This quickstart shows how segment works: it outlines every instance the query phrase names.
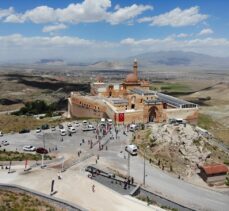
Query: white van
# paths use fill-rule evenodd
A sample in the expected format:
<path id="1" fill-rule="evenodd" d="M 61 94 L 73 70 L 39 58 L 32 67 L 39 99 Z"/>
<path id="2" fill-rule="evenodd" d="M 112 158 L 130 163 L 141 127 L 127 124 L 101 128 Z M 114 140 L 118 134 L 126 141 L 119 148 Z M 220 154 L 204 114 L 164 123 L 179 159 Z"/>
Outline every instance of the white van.
<path id="1" fill-rule="evenodd" d="M 85 120 L 84 119 L 82 123 L 83 125 L 84 126 L 85 126 L 89 123 Z"/>
<path id="2" fill-rule="evenodd" d="M 105 126 L 106 125 L 106 121 L 105 118 L 101 118 L 100 122 L 100 126 L 101 125 Z"/>
<path id="3" fill-rule="evenodd" d="M 133 124 L 131 124 L 129 130 L 129 131 L 133 132 L 137 129 L 137 125 Z"/>
<path id="4" fill-rule="evenodd" d="M 136 145 L 132 144 L 131 145 L 127 145 L 125 148 L 125 152 L 126 151 L 132 155 L 132 156 L 136 156 L 137 154 L 138 149 Z"/>
<path id="5" fill-rule="evenodd" d="M 109 125 L 112 125 L 112 119 L 107 119 Z"/>

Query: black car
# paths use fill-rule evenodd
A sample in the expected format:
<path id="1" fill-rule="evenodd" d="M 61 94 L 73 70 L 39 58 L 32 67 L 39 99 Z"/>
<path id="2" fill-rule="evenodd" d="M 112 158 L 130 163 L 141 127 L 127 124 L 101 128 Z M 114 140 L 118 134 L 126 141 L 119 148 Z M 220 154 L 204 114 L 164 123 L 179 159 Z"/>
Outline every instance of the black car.
<path id="1" fill-rule="evenodd" d="M 40 129 L 45 130 L 50 128 L 48 124 L 45 124 L 40 127 L 42 128 Z"/>
<path id="2" fill-rule="evenodd" d="M 19 134 L 28 133 L 31 131 L 28 129 L 23 129 L 19 131 Z"/>

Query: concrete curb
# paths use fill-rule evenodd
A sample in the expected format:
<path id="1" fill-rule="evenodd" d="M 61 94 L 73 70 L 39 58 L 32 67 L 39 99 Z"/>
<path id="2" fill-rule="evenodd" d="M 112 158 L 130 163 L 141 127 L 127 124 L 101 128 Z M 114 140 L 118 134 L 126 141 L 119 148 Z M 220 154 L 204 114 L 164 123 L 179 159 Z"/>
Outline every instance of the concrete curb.
<path id="1" fill-rule="evenodd" d="M 139 185 L 138 185 L 132 190 L 134 191 L 131 191 L 129 195 L 133 196 L 137 195 L 135 194 L 138 193 L 140 190 L 141 186 Z"/>

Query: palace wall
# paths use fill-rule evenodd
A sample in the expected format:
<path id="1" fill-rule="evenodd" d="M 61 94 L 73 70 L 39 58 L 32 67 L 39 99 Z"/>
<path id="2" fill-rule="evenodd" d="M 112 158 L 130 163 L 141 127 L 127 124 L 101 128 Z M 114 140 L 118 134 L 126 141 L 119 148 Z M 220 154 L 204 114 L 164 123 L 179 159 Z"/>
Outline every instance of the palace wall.
<path id="1" fill-rule="evenodd" d="M 104 112 L 100 111 L 97 111 L 93 109 L 84 107 L 78 105 L 72 104 L 70 107 L 70 108 L 69 112 L 70 116 L 74 117 L 78 117 L 83 118 L 83 117 L 90 118 L 100 118 L 104 117 Z"/>
<path id="2" fill-rule="evenodd" d="M 171 118 L 177 118 L 184 119 L 191 123 L 196 123 L 198 118 L 198 109 L 199 111 L 198 107 L 194 108 L 178 108 L 168 109 L 164 109 L 163 111 L 165 115 L 167 120 L 169 120 Z"/>

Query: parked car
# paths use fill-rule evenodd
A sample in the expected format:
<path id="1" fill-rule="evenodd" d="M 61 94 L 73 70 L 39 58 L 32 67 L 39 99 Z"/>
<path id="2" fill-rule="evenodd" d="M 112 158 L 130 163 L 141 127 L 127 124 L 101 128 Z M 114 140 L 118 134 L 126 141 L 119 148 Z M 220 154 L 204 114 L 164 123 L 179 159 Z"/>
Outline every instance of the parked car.
<path id="1" fill-rule="evenodd" d="M 83 126 L 85 126 L 89 123 L 85 120 L 83 120 L 82 124 L 83 122 Z"/>
<path id="2" fill-rule="evenodd" d="M 126 151 L 132 155 L 132 156 L 136 156 L 137 154 L 138 149 L 136 145 L 132 144 L 131 145 L 127 145 L 125 148 L 125 152 Z"/>
<path id="3" fill-rule="evenodd" d="M 75 124 L 75 127 L 79 127 L 80 125 L 81 124 L 77 122 L 73 123 Z"/>
<path id="4" fill-rule="evenodd" d="M 31 132 L 30 131 L 29 129 L 23 129 L 19 131 L 20 134 L 27 133 Z"/>
<path id="5" fill-rule="evenodd" d="M 36 147 L 29 145 L 27 145 L 23 147 L 23 150 L 26 151 L 32 151 L 30 152 L 35 151 L 36 151 Z"/>
<path id="6" fill-rule="evenodd" d="M 36 131 L 36 133 L 40 133 L 41 132 L 41 128 L 37 128 Z"/>
<path id="7" fill-rule="evenodd" d="M 72 133 L 76 133 L 76 129 L 74 127 L 70 127 L 69 126 L 68 131 Z"/>
<path id="8" fill-rule="evenodd" d="M 40 154 L 47 154 L 48 152 L 48 150 L 42 147 L 40 147 L 36 149 L 36 152 Z"/>
<path id="9" fill-rule="evenodd" d="M 97 129 L 92 125 L 88 125 L 81 130 L 86 131 L 92 131 Z"/>
<path id="10" fill-rule="evenodd" d="M 64 129 L 64 126 L 61 124 L 59 124 L 59 129 Z"/>
<path id="11" fill-rule="evenodd" d="M 54 131 L 56 130 L 55 126 L 51 126 L 51 130 Z"/>
<path id="12" fill-rule="evenodd" d="M 3 135 L 3 132 L 1 130 L 0 132 L 0 137 L 4 136 Z"/>
<path id="13" fill-rule="evenodd" d="M 5 140 L 3 140 L 2 143 L 3 146 L 5 146 L 9 145 L 9 142 Z"/>
<path id="14" fill-rule="evenodd" d="M 67 125 L 68 128 L 72 127 L 72 125 L 73 124 L 69 123 Z"/>
<path id="15" fill-rule="evenodd" d="M 45 130 L 50 128 L 48 124 L 45 124 L 40 127 L 42 128 L 40 129 Z"/>
<path id="16" fill-rule="evenodd" d="M 61 129 L 60 131 L 60 135 L 63 136 L 67 135 L 66 130 L 65 129 Z"/>

